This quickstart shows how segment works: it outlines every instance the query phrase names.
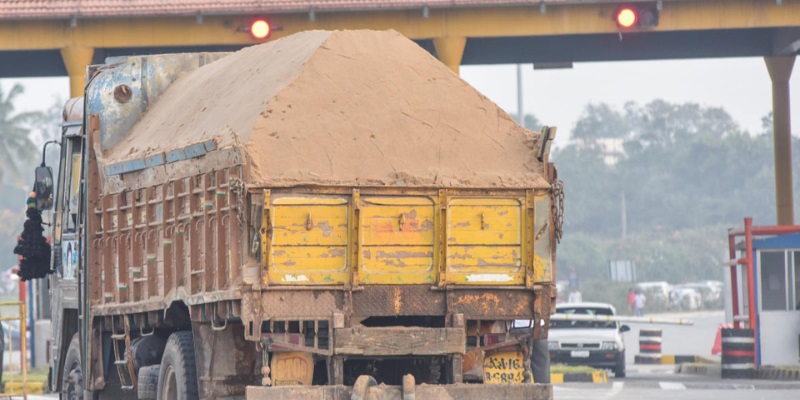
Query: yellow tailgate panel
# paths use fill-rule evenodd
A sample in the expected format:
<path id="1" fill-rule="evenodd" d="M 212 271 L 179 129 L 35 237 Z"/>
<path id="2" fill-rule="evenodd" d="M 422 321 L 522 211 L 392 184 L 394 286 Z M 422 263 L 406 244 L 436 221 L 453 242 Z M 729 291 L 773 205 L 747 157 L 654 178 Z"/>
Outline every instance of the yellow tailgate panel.
<path id="1" fill-rule="evenodd" d="M 448 238 L 446 283 L 485 285 L 516 285 L 524 283 L 525 275 L 522 265 L 522 212 L 521 208 L 522 202 L 517 199 L 504 199 L 454 199 L 449 202 L 448 215 Z"/>
<path id="2" fill-rule="evenodd" d="M 414 284 L 435 282 L 436 277 L 434 265 L 434 202 L 428 197 L 363 197 L 360 205 L 361 225 L 361 247 L 359 257 L 359 276 L 362 283 L 369 284 Z"/>
<path id="3" fill-rule="evenodd" d="M 329 285 L 346 283 L 350 281 L 347 259 L 348 229 L 348 201 L 340 198 L 281 198 L 274 201 L 271 207 L 272 223 L 272 237 L 269 274 L 269 284 Z"/>

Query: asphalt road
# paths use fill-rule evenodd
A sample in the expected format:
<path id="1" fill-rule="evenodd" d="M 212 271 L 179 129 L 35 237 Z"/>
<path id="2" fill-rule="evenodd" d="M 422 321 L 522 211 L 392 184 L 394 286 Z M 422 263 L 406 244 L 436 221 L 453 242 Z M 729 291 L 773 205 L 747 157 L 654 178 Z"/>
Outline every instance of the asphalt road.
<path id="1" fill-rule="evenodd" d="M 711 351 L 719 324 L 724 323 L 724 311 L 710 311 L 705 312 L 674 314 L 654 314 L 645 316 L 675 318 L 683 318 L 691 320 L 695 324 L 690 326 L 676 325 L 641 324 L 626 323 L 632 330 L 623 334 L 626 347 L 626 359 L 628 366 L 633 365 L 635 356 L 638 352 L 639 329 L 662 329 L 662 353 L 676 355 L 698 355 L 711 358 Z"/>
<path id="2" fill-rule="evenodd" d="M 693 399 L 756 400 L 760 399 L 779 400 L 800 399 L 800 382 L 785 382 L 762 380 L 724 380 L 720 378 L 674 373 L 674 365 L 634 365 L 634 358 L 638 351 L 638 337 L 640 329 L 662 329 L 662 353 L 677 355 L 698 355 L 714 359 L 719 357 L 710 355 L 718 325 L 724 321 L 723 311 L 712 311 L 695 313 L 651 315 L 655 317 L 686 318 L 693 321 L 694 325 L 688 326 L 645 324 L 628 324 L 632 330 L 624 334 L 628 376 L 622 379 L 613 379 L 613 374 L 609 372 L 609 382 L 605 384 L 571 383 L 554 385 L 554 400 L 589 399 L 649 400 L 670 399 Z"/>
<path id="3" fill-rule="evenodd" d="M 586 399 L 606 400 L 613 399 L 623 400 L 693 399 L 755 400 L 760 399 L 779 400 L 800 399 L 800 382 L 784 382 L 761 380 L 723 380 L 719 378 L 681 374 L 675 374 L 673 366 L 629 366 L 628 377 L 623 379 L 610 378 L 609 383 L 601 384 L 575 383 L 554 385 L 554 400 Z"/>

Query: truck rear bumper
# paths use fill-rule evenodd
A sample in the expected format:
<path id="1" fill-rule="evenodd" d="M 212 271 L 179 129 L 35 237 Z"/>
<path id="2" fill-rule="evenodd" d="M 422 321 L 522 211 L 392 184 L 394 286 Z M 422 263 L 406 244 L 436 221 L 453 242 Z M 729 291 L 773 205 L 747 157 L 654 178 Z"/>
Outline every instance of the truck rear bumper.
<path id="1" fill-rule="evenodd" d="M 359 398 L 365 400 L 453 400 L 552 400 L 552 386 L 548 384 L 519 384 L 503 385 L 481 384 L 451 384 L 449 385 L 425 385 L 415 386 L 412 394 L 403 392 L 402 387 L 398 386 L 378 385 L 367 388 L 365 397 L 353 397 L 353 387 L 341 386 L 299 386 L 265 387 L 248 386 L 246 390 L 245 400 L 299 399 L 310 400 L 350 400 L 354 398 Z"/>

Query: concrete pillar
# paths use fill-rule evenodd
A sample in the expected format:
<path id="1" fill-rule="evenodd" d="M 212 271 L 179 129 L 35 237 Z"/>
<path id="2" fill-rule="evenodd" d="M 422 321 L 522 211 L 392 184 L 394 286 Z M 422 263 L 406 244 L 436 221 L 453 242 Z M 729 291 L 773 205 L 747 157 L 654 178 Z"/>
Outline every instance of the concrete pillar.
<path id="1" fill-rule="evenodd" d="M 436 52 L 439 60 L 454 72 L 458 74 L 466 42 L 466 37 L 443 37 L 441 38 L 435 38 L 433 41 Z"/>
<path id="2" fill-rule="evenodd" d="M 781 56 L 779 57 L 765 57 L 766 64 L 772 83 L 773 119 L 773 132 L 777 221 L 778 225 L 794 225 L 793 202 L 793 187 L 791 153 L 791 128 L 790 105 L 790 92 L 789 81 L 796 56 Z"/>
<path id="3" fill-rule="evenodd" d="M 61 53 L 70 81 L 70 97 L 80 97 L 84 95 L 85 79 L 85 71 L 87 66 L 91 64 L 94 52 L 94 48 L 75 46 L 70 46 L 61 49 Z"/>

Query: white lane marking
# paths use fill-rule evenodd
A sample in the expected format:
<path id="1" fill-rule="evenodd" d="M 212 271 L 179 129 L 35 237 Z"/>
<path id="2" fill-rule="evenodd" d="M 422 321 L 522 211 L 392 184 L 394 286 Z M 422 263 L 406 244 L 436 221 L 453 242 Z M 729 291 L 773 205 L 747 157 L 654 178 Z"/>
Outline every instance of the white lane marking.
<path id="1" fill-rule="evenodd" d="M 670 382 L 659 382 L 659 386 L 664 390 L 685 390 L 686 388 L 682 383 Z"/>
<path id="2" fill-rule="evenodd" d="M 618 381 L 613 381 L 611 391 L 604 395 L 603 398 L 605 400 L 610 399 L 617 396 L 623 390 L 624 386 L 624 382 Z"/>
<path id="3" fill-rule="evenodd" d="M 612 383 L 610 390 L 603 390 L 599 387 L 587 388 L 566 387 L 559 385 L 553 385 L 554 398 L 561 400 L 586 400 L 590 399 L 595 400 L 609 400 L 615 397 L 621 393 L 624 387 L 624 382 L 616 381 Z"/>

